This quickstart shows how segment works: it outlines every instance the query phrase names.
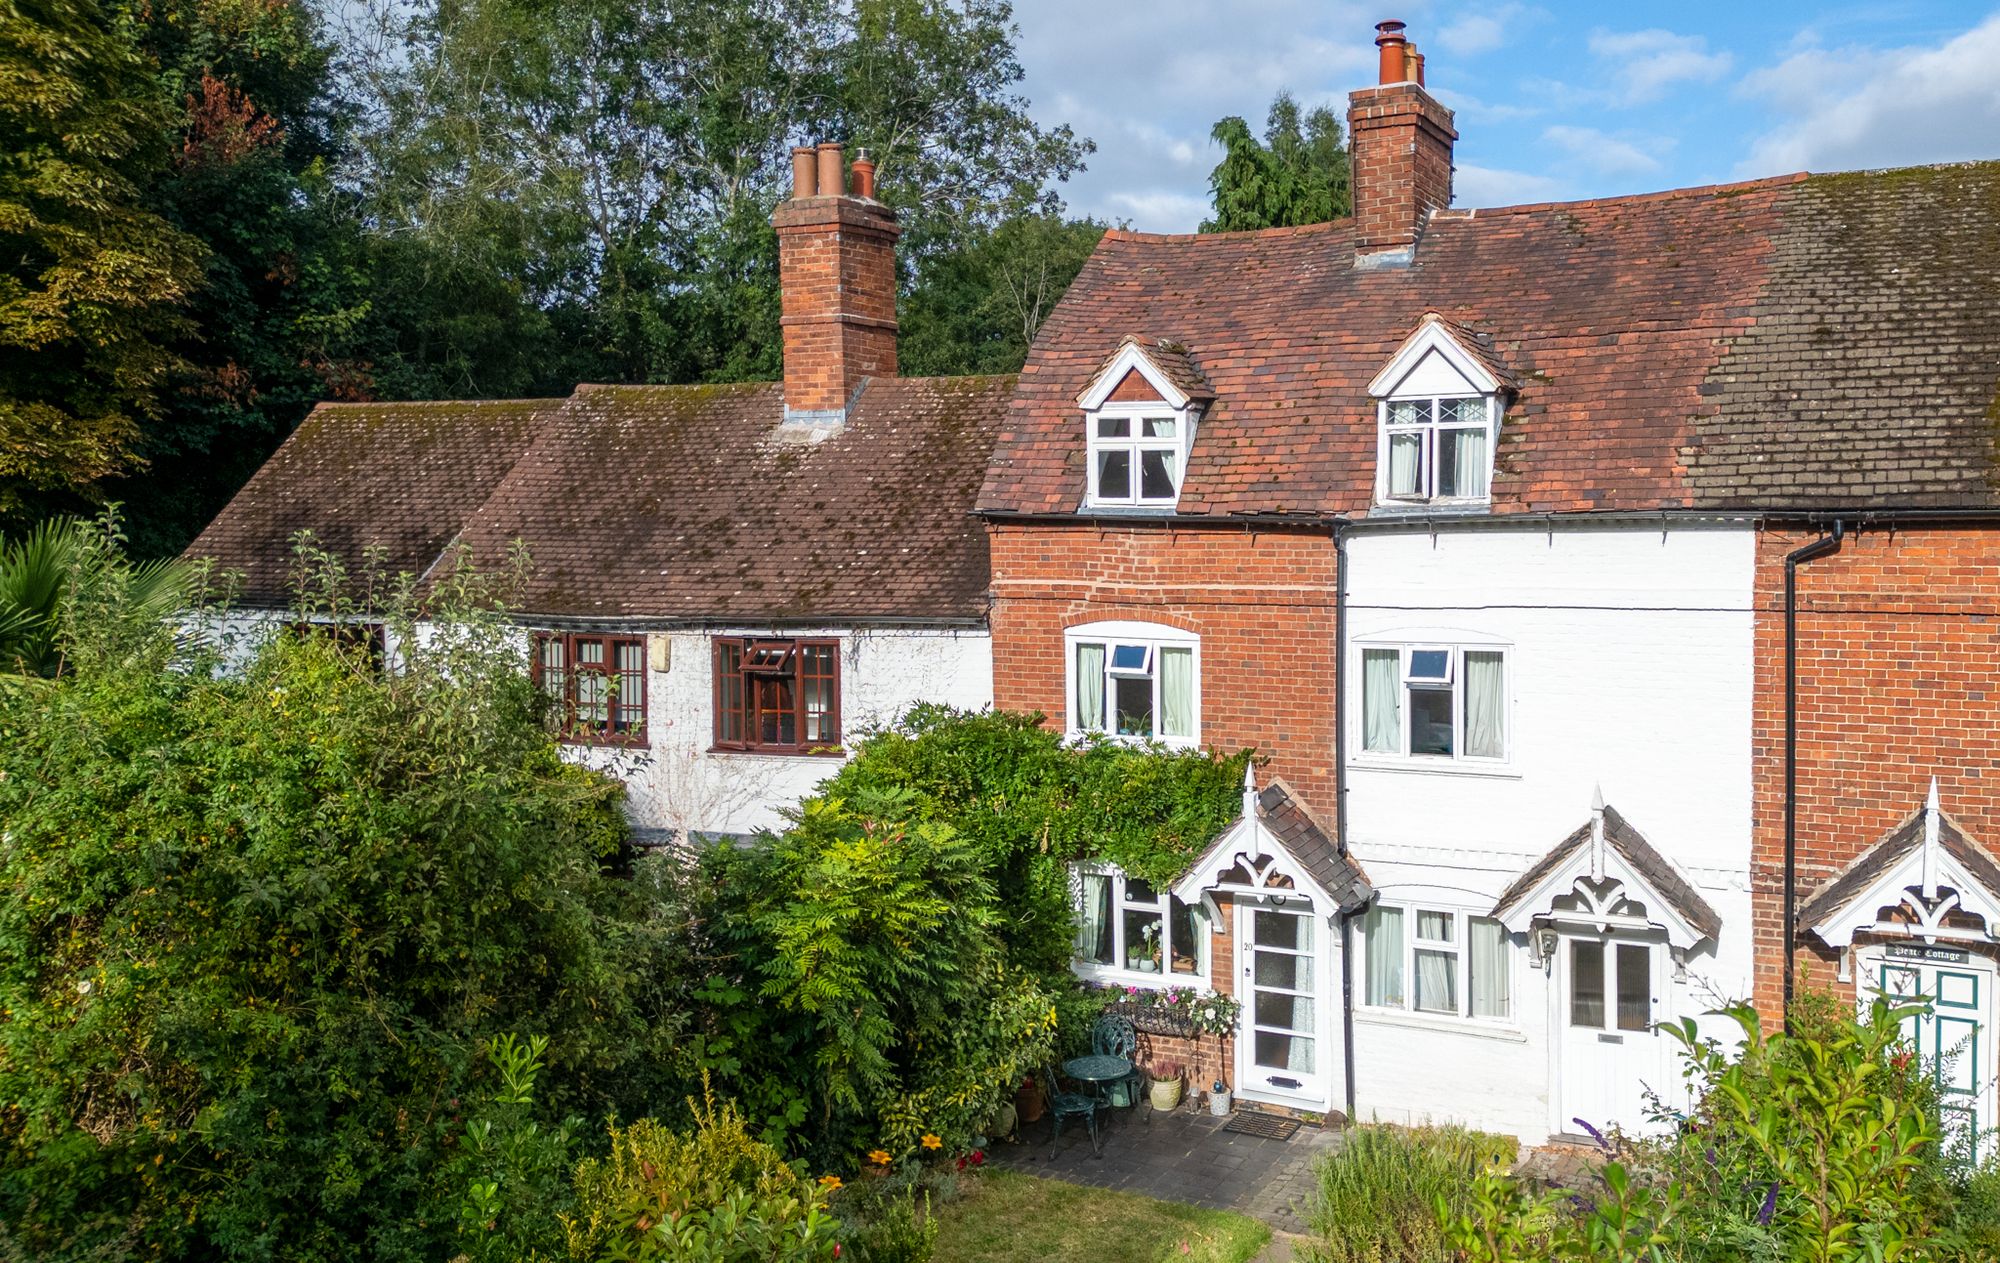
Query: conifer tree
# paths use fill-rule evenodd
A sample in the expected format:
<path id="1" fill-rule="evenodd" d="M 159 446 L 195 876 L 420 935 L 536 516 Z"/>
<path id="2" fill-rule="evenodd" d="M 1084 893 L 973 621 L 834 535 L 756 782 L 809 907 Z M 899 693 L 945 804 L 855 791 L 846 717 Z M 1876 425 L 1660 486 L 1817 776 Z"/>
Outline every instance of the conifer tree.
<path id="1" fill-rule="evenodd" d="M 1351 213 L 1349 161 L 1341 125 L 1333 111 L 1322 105 L 1303 115 L 1290 93 L 1280 92 L 1270 107 L 1264 139 L 1260 142 L 1239 115 L 1219 119 L 1210 135 L 1225 153 L 1209 179 L 1214 216 L 1200 227 L 1203 232 L 1236 231 L 1325 222 Z"/>

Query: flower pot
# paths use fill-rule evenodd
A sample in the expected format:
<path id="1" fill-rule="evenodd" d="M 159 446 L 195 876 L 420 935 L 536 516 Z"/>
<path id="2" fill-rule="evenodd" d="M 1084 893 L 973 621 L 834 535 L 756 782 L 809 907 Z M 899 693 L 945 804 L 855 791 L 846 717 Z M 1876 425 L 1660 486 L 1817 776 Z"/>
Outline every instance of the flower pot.
<path id="1" fill-rule="evenodd" d="M 1170 1111 L 1176 1108 L 1180 1101 L 1183 1088 L 1182 1080 L 1176 1078 L 1171 1079 L 1156 1079 L 1151 1082 L 1149 1088 L 1150 1103 L 1155 1110 Z"/>
<path id="2" fill-rule="evenodd" d="M 1107 1099 L 1109 1105 L 1114 1108 L 1125 1108 L 1133 1105 L 1133 1085 L 1129 1079 L 1121 1079 L 1108 1084 Z"/>
<path id="3" fill-rule="evenodd" d="M 1014 1102 L 1019 1122 L 1024 1123 L 1032 1123 L 1037 1121 L 1043 1116 L 1045 1109 L 1045 1100 L 1040 1090 L 1032 1079 L 1027 1079 L 1017 1092 Z"/>
<path id="4" fill-rule="evenodd" d="M 1226 1116 L 1231 1112 L 1232 1096 L 1231 1092 L 1226 1089 L 1211 1091 L 1210 1098 L 1210 1113 L 1214 1116 Z"/>
<path id="5" fill-rule="evenodd" d="M 988 1134 L 995 1137 L 1012 1137 L 1016 1132 L 1018 1120 L 1018 1109 L 1013 1101 L 1002 1101 L 987 1125 Z"/>
<path id="6" fill-rule="evenodd" d="M 1132 962 L 1133 968 L 1137 971 L 1143 973 L 1151 973 L 1156 971 L 1156 963 L 1148 959 L 1137 959 Z"/>

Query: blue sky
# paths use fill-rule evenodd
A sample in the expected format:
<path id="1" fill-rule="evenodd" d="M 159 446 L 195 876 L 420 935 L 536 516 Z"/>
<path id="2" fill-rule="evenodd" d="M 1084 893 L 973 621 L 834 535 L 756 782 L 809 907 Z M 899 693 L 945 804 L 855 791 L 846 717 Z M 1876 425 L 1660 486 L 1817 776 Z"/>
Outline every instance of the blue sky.
<path id="1" fill-rule="evenodd" d="M 1207 178 L 1218 157 L 1207 136 L 1217 117 L 1241 113 L 1260 131 L 1272 95 L 1285 87 L 1306 104 L 1331 103 L 1344 115 L 1346 92 L 1374 80 L 1373 23 L 1397 16 L 1426 56 L 1429 87 L 1457 113 L 1457 206 L 1485 206 L 1630 193 L 1804 170 L 1829 171 L 2000 156 L 2000 4 L 1884 3 L 1869 5 L 1534 3 L 1350 3 L 1342 0 L 1014 0 L 1025 91 L 1039 120 L 1069 123 L 1099 145 L 1087 171 L 1062 190 L 1073 211 L 1156 231 L 1192 231 L 1207 210 Z"/>

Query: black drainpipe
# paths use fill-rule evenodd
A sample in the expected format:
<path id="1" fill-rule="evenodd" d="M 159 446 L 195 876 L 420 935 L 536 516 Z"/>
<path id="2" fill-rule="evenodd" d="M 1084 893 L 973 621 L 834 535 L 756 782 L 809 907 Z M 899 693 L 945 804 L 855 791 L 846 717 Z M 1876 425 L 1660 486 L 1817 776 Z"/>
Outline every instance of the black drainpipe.
<path id="1" fill-rule="evenodd" d="M 1343 859 L 1348 856 L 1345 701 L 1347 680 L 1346 637 L 1348 561 L 1345 522 L 1335 522 L 1333 532 L 1336 551 L 1335 634 L 1335 697 L 1334 702 L 1336 781 L 1336 850 Z M 1338 910 L 1340 930 L 1342 1003 L 1341 1007 L 1346 1116 L 1350 1126 L 1356 1118 L 1356 1088 L 1352 954 L 1352 916 L 1344 906 Z"/>
<path id="2" fill-rule="evenodd" d="M 1844 521 L 1834 518 L 1831 533 L 1786 554 L 1784 565 L 1785 671 L 1785 761 L 1782 929 L 1784 943 L 1783 1014 L 1786 1030 L 1790 1030 L 1796 958 L 1795 897 L 1796 890 L 1797 668 L 1797 567 L 1840 550 L 1844 533 Z"/>

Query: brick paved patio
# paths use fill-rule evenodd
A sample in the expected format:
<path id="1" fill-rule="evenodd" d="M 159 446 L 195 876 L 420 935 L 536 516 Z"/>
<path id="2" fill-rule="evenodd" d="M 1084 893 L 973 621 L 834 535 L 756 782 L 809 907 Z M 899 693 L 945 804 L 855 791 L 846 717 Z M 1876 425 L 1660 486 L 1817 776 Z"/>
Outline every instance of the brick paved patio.
<path id="1" fill-rule="evenodd" d="M 1225 1119 L 1185 1111 L 1142 1114 L 1138 1107 L 1113 1111 L 1102 1133 L 1103 1158 L 1093 1158 L 1086 1129 L 1073 1123 L 1065 1126 L 1059 1150 L 1051 1157 L 1048 1119 L 1021 1127 L 1022 1143 L 997 1143 L 989 1148 L 989 1161 L 1005 1169 L 1212 1208 L 1238 1211 L 1264 1221 L 1280 1233 L 1302 1233 L 1305 1229 L 1302 1208 L 1312 1189 L 1312 1160 L 1340 1144 L 1342 1134 L 1312 1126 L 1302 1127 L 1288 1142 L 1222 1131 Z"/>

